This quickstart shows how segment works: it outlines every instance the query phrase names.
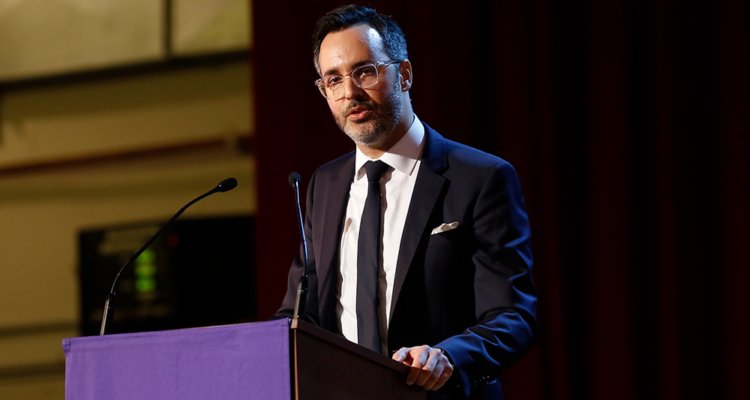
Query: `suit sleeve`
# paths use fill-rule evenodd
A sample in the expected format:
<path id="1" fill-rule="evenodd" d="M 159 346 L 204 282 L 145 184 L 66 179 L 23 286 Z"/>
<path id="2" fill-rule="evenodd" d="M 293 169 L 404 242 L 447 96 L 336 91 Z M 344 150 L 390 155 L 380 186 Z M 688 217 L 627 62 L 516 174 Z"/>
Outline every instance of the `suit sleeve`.
<path id="1" fill-rule="evenodd" d="M 304 320 L 319 326 L 318 308 L 317 281 L 314 247 L 312 240 L 313 236 L 313 202 L 315 186 L 315 180 L 316 174 L 313 174 L 309 183 L 306 200 L 305 235 L 308 246 L 308 289 Z M 300 249 L 298 254 L 293 261 L 288 276 L 287 290 L 281 306 L 276 314 L 272 315 L 269 319 L 293 318 L 296 301 L 297 289 L 300 279 L 305 272 L 304 259 L 304 247 L 300 240 Z"/>
<path id="2" fill-rule="evenodd" d="M 532 263 L 530 230 L 529 223 L 518 178 L 510 164 L 501 160 L 490 170 L 478 196 L 473 213 L 473 238 L 476 246 L 471 258 L 475 269 L 474 280 L 474 297 L 477 324 L 435 345 L 445 350 L 455 366 L 454 377 L 458 379 L 464 395 L 469 396 L 473 388 L 492 381 L 505 369 L 523 356 L 535 344 L 537 333 L 536 316 L 536 294 L 531 275 Z"/>

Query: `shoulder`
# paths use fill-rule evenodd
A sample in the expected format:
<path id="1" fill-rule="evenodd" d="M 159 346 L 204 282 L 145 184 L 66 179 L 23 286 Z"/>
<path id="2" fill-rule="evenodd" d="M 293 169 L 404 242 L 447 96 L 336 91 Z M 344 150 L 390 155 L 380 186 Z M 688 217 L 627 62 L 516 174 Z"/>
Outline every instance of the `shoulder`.
<path id="1" fill-rule="evenodd" d="M 480 150 L 445 138 L 447 146 L 447 155 L 449 163 L 454 164 L 464 164 L 468 166 L 473 166 L 479 168 L 495 168 L 505 166 L 512 168 L 507 161 L 499 157 Z"/>
<path id="2" fill-rule="evenodd" d="M 427 146 L 425 149 L 425 159 L 429 159 L 431 163 L 438 165 L 443 163 L 447 172 L 453 170 L 454 173 L 475 173 L 488 172 L 494 170 L 500 170 L 510 172 L 515 174 L 515 171 L 509 162 L 499 157 L 469 146 L 445 138 L 426 124 L 425 123 Z"/>
<path id="3" fill-rule="evenodd" d="M 338 176 L 347 171 L 347 169 L 351 169 L 350 173 L 353 173 L 355 151 L 352 151 L 324 164 L 317 168 L 314 173 L 317 178 Z"/>
<path id="4" fill-rule="evenodd" d="M 316 169 L 311 178 L 311 185 L 313 185 L 317 188 L 327 189 L 329 185 L 341 180 L 348 181 L 352 178 L 354 171 L 354 166 L 355 152 L 353 151 L 344 155 L 322 165 Z"/>

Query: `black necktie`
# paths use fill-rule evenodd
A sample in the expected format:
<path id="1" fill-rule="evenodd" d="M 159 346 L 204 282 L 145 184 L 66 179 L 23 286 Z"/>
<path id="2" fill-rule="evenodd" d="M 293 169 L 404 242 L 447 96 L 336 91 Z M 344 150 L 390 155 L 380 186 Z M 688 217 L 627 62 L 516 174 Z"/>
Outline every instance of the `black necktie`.
<path id="1" fill-rule="evenodd" d="M 358 336 L 358 343 L 379 353 L 381 352 L 378 321 L 378 285 L 381 236 L 381 202 L 380 179 L 384 173 L 388 170 L 389 166 L 381 161 L 368 161 L 364 166 L 367 174 L 368 182 L 368 192 L 362 216 L 359 232 L 357 263 L 357 301 L 356 305 Z"/>

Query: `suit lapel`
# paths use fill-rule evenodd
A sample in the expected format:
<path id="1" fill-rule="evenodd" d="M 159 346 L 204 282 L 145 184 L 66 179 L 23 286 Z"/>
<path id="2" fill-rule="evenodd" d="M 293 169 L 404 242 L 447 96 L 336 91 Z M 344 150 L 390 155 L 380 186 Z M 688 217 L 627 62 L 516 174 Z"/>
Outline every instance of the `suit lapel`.
<path id="1" fill-rule="evenodd" d="M 424 236 L 429 218 L 442 191 L 446 180 L 441 174 L 448 167 L 444 140 L 439 134 L 425 124 L 425 145 L 418 174 L 404 227 L 398 256 L 392 296 L 391 306 L 389 312 L 392 317 L 404 281 L 420 241 Z"/>
<path id="2" fill-rule="evenodd" d="M 337 175 L 333 176 L 329 184 L 322 189 L 327 192 L 318 196 L 318 199 L 324 199 L 323 229 L 319 235 L 314 235 L 320 245 L 315 250 L 318 255 L 317 269 L 319 284 L 318 297 L 321 313 L 321 326 L 332 331 L 337 325 L 335 319 L 335 294 L 338 281 L 337 275 L 339 250 L 345 213 L 354 172 L 354 153 L 351 153 L 351 157 L 344 161 L 342 168 L 338 169 Z"/>

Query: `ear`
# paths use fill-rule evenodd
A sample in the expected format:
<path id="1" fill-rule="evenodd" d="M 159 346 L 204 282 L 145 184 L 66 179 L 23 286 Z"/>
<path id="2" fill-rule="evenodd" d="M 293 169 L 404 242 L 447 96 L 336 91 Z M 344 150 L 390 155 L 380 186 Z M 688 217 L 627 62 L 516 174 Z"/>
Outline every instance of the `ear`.
<path id="1" fill-rule="evenodd" d="M 410 90 L 413 80 L 413 75 L 412 66 L 409 60 L 403 60 L 399 66 L 399 70 L 400 84 L 402 92 L 406 92 Z"/>

